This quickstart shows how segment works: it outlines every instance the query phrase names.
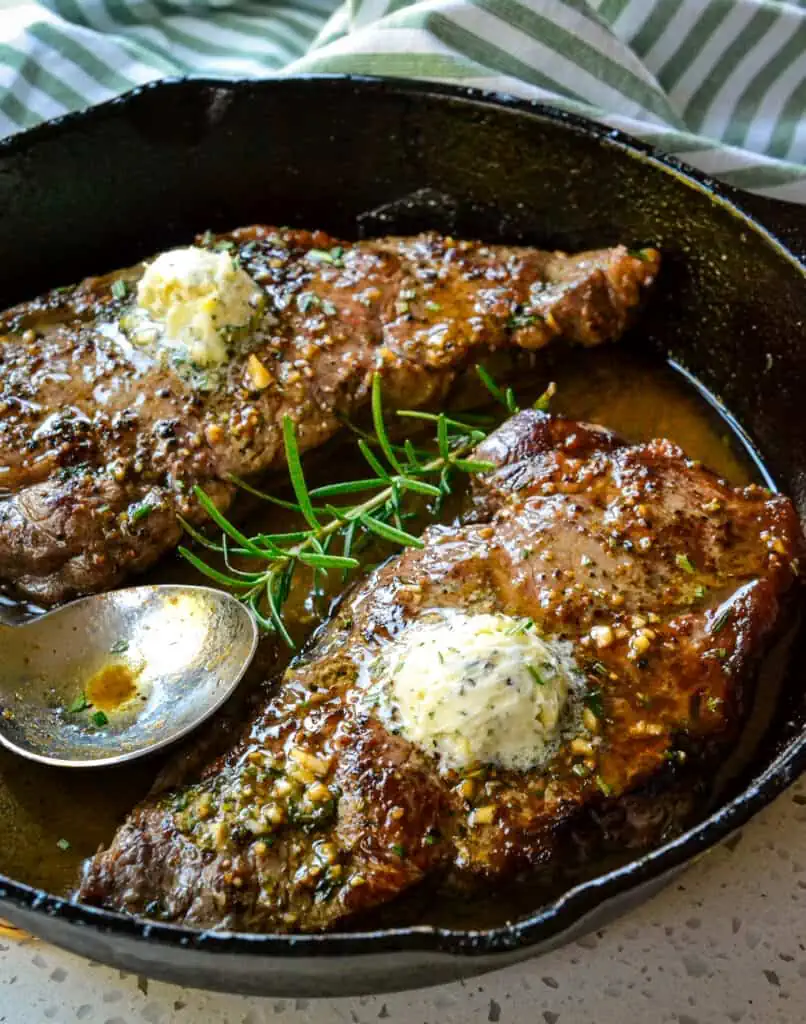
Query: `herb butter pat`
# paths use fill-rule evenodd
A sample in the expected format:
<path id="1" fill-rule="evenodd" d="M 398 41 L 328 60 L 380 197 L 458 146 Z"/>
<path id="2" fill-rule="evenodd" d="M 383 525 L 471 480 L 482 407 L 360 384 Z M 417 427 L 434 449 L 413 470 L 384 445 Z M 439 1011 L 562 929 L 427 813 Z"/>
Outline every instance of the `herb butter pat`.
<path id="1" fill-rule="evenodd" d="M 160 344 L 198 367 L 218 367 L 228 359 L 228 344 L 234 333 L 250 324 L 263 303 L 263 292 L 229 253 L 192 246 L 163 253 L 148 265 L 138 285 L 135 308 L 128 316 L 128 333 L 136 344 Z"/>
<path id="2" fill-rule="evenodd" d="M 374 684 L 368 692 L 375 714 L 385 726 L 424 750 L 438 756 L 441 770 L 461 770 L 478 763 L 488 763 L 514 770 L 527 770 L 544 763 L 556 748 L 561 733 L 563 713 L 572 690 L 581 684 L 567 643 L 540 638 L 531 621 L 500 614 L 470 614 L 455 612 L 413 623 L 385 650 L 373 667 Z"/>

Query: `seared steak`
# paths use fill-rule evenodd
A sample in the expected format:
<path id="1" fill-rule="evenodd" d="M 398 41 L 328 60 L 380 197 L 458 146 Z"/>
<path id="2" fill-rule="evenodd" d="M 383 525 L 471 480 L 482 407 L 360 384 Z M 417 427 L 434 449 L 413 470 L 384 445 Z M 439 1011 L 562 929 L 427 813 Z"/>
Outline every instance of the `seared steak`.
<path id="1" fill-rule="evenodd" d="M 291 665 L 235 750 L 207 768 L 193 784 L 150 798 L 133 812 L 107 849 L 88 862 L 78 896 L 91 903 L 189 925 L 250 930 L 314 930 L 332 927 L 430 878 L 456 888 L 503 881 L 576 856 L 581 837 L 638 846 L 660 841 L 680 826 L 692 809 L 675 782 L 692 770 L 706 778 L 714 758 L 735 740 L 755 668 L 774 637 L 795 590 L 802 536 L 791 502 L 755 486 L 733 490 L 666 440 L 631 447 L 601 428 L 523 411 L 483 442 L 477 454 L 499 468 L 476 480 L 472 511 L 462 524 L 429 528 L 423 549 L 410 549 L 379 567 L 353 590 L 304 656 Z M 542 767 L 518 771 L 487 765 L 446 772 L 429 753 L 384 726 L 366 699 L 374 665 L 407 629 L 437 608 L 528 617 L 542 637 L 568 640 L 586 680 L 585 711 Z"/>
<path id="2" fill-rule="evenodd" d="M 179 514 L 198 524 L 205 516 L 189 493 L 197 482 L 225 509 L 236 492 L 229 476 L 261 473 L 282 465 L 281 422 L 286 413 L 295 420 L 302 450 L 319 445 L 336 433 L 341 419 L 366 403 L 372 372 L 381 371 L 389 404 L 419 406 L 441 402 L 467 366 L 497 351 L 539 349 L 556 337 L 587 346 L 620 336 L 644 286 L 655 278 L 659 257 L 651 249 L 632 256 L 624 247 L 574 255 L 481 245 L 432 235 L 343 244 L 322 233 L 251 227 L 200 243 L 234 255 L 266 295 L 262 315 L 221 373 L 188 377 L 179 365 L 156 360 L 127 341 L 119 326 L 133 305 L 132 292 L 145 267 L 59 289 L 0 316 L 0 580 L 19 595 L 47 604 L 114 585 L 132 573 L 142 571 L 180 540 Z"/>

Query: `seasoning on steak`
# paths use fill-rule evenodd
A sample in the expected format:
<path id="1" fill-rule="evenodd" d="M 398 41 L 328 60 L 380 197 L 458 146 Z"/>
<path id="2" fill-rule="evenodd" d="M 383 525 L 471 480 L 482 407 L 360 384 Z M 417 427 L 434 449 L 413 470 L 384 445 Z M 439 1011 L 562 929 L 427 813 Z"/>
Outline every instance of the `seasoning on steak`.
<path id="1" fill-rule="evenodd" d="M 19 595 L 46 604 L 109 587 L 148 567 L 181 539 L 180 514 L 198 525 L 206 518 L 190 492 L 199 483 L 223 510 L 236 493 L 230 475 L 246 476 L 277 468 L 283 463 L 282 420 L 286 413 L 295 420 L 303 451 L 321 444 L 336 432 L 342 419 L 366 403 L 373 371 L 384 374 L 386 402 L 411 407 L 440 403 L 467 367 L 493 353 L 537 350 L 556 338 L 587 346 L 618 337 L 659 265 L 654 249 L 632 254 L 622 247 L 569 256 L 523 248 L 490 246 L 431 235 L 350 243 L 339 242 L 323 233 L 251 227 L 199 243 L 228 250 L 266 293 L 265 311 L 222 373 L 189 381 L 181 366 L 155 361 L 118 330 L 144 266 L 55 291 L 0 316 L 0 581 Z"/>
<path id="2" fill-rule="evenodd" d="M 475 483 L 473 510 L 463 524 L 429 528 L 423 549 L 410 549 L 379 567 L 352 591 L 309 650 L 284 673 L 270 702 L 249 726 L 242 742 L 191 784 L 151 798 L 134 810 L 107 849 L 87 863 L 78 897 L 94 904 L 189 925 L 256 931 L 316 930 L 334 927 L 428 879 L 459 887 L 502 882 L 573 857 L 578 835 L 607 832 L 606 840 L 630 846 L 656 843 L 680 827 L 692 802 L 669 797 L 689 770 L 706 778 L 715 757 L 734 742 L 758 662 L 776 636 L 795 591 L 802 537 L 792 504 L 756 486 L 733 490 L 666 440 L 628 446 L 603 429 L 530 411 L 516 415 L 480 446 L 477 455 L 499 467 Z M 587 680 L 586 713 L 578 735 L 567 735 L 544 767 L 523 772 L 485 766 L 441 774 L 433 757 L 383 727 L 359 696 L 368 686 L 363 670 L 417 617 L 439 607 L 530 617 L 543 637 L 568 639 Z"/>

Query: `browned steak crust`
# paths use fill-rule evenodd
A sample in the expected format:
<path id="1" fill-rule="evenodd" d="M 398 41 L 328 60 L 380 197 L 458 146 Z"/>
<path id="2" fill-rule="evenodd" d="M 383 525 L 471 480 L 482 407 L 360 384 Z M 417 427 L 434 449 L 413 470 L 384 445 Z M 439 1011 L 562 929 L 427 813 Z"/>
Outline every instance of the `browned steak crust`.
<path id="1" fill-rule="evenodd" d="M 47 604 L 111 586 L 148 566 L 179 541 L 178 513 L 199 524 L 205 516 L 188 492 L 199 482 L 223 509 L 233 500 L 232 474 L 246 476 L 276 468 L 284 461 L 280 426 L 286 413 L 296 421 L 302 450 L 319 445 L 335 433 L 342 417 L 365 403 L 373 371 L 383 373 L 388 402 L 414 407 L 439 402 L 470 363 L 498 350 L 536 350 L 557 337 L 587 346 L 620 336 L 642 290 L 657 275 L 658 255 L 649 249 L 634 257 L 621 247 L 574 256 L 456 241 L 434 235 L 343 244 L 323 233 L 252 227 L 207 242 L 226 246 L 267 293 L 267 310 L 246 344 L 211 390 L 196 390 L 174 371 L 111 339 L 108 328 L 127 305 L 143 267 L 56 291 L 0 316 L 0 580 L 20 595 Z M 250 355 L 259 358 L 266 372 L 258 388 L 248 362 Z M 129 295 L 119 299 L 121 278 L 129 283 Z M 324 251 L 330 261 L 312 258 Z"/>
<path id="2" fill-rule="evenodd" d="M 87 863 L 79 897 L 96 904 L 192 925 L 255 930 L 313 930 L 331 927 L 431 877 L 456 887 L 501 881 L 565 859 L 586 828 L 626 845 L 654 843 L 680 825 L 690 800 L 639 801 L 636 793 L 669 791 L 679 774 L 734 741 L 751 678 L 794 592 L 802 536 L 791 502 L 754 486 L 737 491 L 715 477 L 666 440 L 630 447 L 600 428 L 524 411 L 483 443 L 478 454 L 500 468 L 477 481 L 471 522 L 428 529 L 424 549 L 410 549 L 377 569 L 351 593 L 307 654 L 284 673 L 273 698 L 234 751 L 209 767 L 195 784 L 147 801 L 135 810 L 108 848 Z M 596 744 L 585 751 L 568 736 L 547 766 L 524 773 L 482 766 L 464 774 L 439 774 L 431 757 L 384 729 L 355 697 L 367 684 L 359 669 L 421 612 L 444 607 L 531 617 L 544 635 L 570 639 L 597 701 Z M 613 633 L 599 649 L 589 631 L 598 624 Z"/>

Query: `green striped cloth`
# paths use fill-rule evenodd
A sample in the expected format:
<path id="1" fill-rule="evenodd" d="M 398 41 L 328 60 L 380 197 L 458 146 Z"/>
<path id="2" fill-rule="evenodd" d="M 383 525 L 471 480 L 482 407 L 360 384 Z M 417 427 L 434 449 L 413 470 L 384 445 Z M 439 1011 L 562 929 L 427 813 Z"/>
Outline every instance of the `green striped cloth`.
<path id="1" fill-rule="evenodd" d="M 454 82 L 548 101 L 638 135 L 731 184 L 779 198 L 806 203 L 806 0 L 421 0 L 151 0 L 49 0 L 15 5 L 0 11 L 0 136 L 120 93 L 138 84 L 169 75 L 263 76 L 311 72 L 354 72 Z"/>

